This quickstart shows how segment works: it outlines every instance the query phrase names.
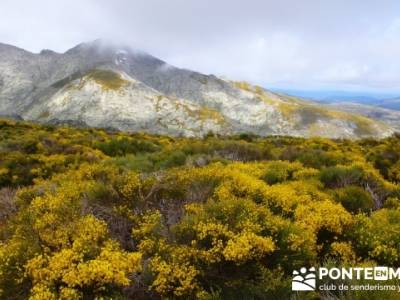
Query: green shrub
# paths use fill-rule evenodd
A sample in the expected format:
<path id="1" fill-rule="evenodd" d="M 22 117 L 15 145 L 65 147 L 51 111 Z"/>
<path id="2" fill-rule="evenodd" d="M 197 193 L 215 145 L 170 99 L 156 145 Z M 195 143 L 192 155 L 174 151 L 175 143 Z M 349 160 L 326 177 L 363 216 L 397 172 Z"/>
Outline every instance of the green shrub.
<path id="1" fill-rule="evenodd" d="M 369 212 L 375 208 L 375 204 L 370 194 L 366 192 L 363 188 L 356 186 L 350 185 L 335 191 L 335 196 L 338 201 L 349 211 L 354 213 L 365 212 Z"/>
<path id="2" fill-rule="evenodd" d="M 123 156 L 127 154 L 134 154 L 142 152 L 153 152 L 157 151 L 158 147 L 154 144 L 150 142 L 132 139 L 124 138 L 114 138 L 109 141 L 105 142 L 96 143 L 95 147 L 100 150 L 105 154 L 112 157 L 119 156 Z"/>
<path id="3" fill-rule="evenodd" d="M 157 169 L 164 169 L 179 166 L 184 165 L 186 161 L 186 156 L 184 152 L 180 151 L 174 151 L 169 153 L 165 153 L 160 157 L 156 158 L 160 160 L 155 161 L 155 166 L 156 164 Z"/>
<path id="4" fill-rule="evenodd" d="M 266 171 L 262 179 L 270 185 L 283 182 L 287 180 L 291 179 L 292 175 L 295 170 L 299 169 L 299 165 L 297 166 L 291 163 L 282 161 L 275 161 L 277 162 L 273 162 L 269 163 Z"/>
<path id="5" fill-rule="evenodd" d="M 139 155 L 127 154 L 129 155 L 114 158 L 110 163 L 118 166 L 124 169 L 133 170 L 143 172 L 149 172 L 154 170 L 154 164 L 151 160 L 149 154 L 137 154 Z"/>
<path id="6" fill-rule="evenodd" d="M 320 174 L 320 179 L 322 183 L 324 183 L 325 187 L 334 188 L 338 188 L 343 187 L 347 185 L 356 185 L 360 183 L 364 176 L 364 171 L 360 167 L 354 166 L 350 167 L 342 166 L 336 166 L 332 167 L 329 167 L 322 170 Z"/>

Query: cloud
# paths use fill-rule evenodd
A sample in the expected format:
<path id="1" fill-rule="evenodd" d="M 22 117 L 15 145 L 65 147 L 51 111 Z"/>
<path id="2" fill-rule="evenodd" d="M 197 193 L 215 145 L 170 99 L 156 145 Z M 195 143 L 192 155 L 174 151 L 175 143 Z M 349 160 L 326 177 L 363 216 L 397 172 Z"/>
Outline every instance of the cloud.
<path id="1" fill-rule="evenodd" d="M 400 2 L 396 0 L 389 1 L 355 0 L 351 1 L 287 0 L 276 1 L 268 0 L 221 0 L 217 1 L 163 0 L 116 0 L 112 1 L 100 0 L 60 0 L 56 1 L 44 0 L 1 0 L 0 5 L 2 16 L 0 23 L 0 41 L 16 45 L 38 53 L 43 47 L 63 51 L 79 43 L 102 37 L 126 43 L 155 55 L 168 62 L 177 66 L 252 82 L 266 86 L 304 88 L 366 89 L 400 91 L 400 61 L 397 56 L 400 51 Z"/>

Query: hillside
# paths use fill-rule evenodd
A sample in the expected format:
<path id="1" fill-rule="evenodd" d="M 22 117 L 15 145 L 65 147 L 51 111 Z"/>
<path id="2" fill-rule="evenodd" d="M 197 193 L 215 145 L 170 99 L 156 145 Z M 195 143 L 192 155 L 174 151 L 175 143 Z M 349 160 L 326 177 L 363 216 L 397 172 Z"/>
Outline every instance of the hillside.
<path id="1" fill-rule="evenodd" d="M 394 109 L 390 109 L 373 105 L 369 105 L 357 103 L 345 102 L 340 102 L 336 103 L 328 104 L 333 108 L 331 109 L 347 112 L 353 114 L 357 114 L 362 115 L 366 117 L 381 121 L 383 123 L 387 124 L 399 132 L 400 128 L 400 111 Z"/>
<path id="2" fill-rule="evenodd" d="M 379 140 L 334 140 L 318 138 L 260 137 L 251 135 L 223 136 L 208 135 L 203 138 L 170 137 L 137 133 L 109 132 L 102 129 L 82 129 L 0 120 L 0 299 L 289 299 L 293 296 L 290 286 L 292 271 L 304 266 L 387 266 L 400 267 L 400 209 L 400 138 L 395 136 Z M 332 299 L 333 295 L 341 299 L 398 299 L 397 291 L 377 291 L 320 292 L 307 292 L 307 299 Z"/>
<path id="3" fill-rule="evenodd" d="M 213 75 L 206 75 L 172 66 L 148 54 L 125 47 L 117 46 L 101 40 L 88 43 L 83 43 L 61 54 L 48 50 L 36 54 L 8 45 L 0 44 L 0 115 L 51 124 L 67 123 L 82 126 L 97 127 L 122 130 L 132 132 L 143 131 L 155 134 L 166 134 L 175 136 L 200 137 L 210 132 L 222 134 L 232 134 L 249 133 L 263 136 L 272 135 L 285 135 L 305 137 L 316 136 L 335 138 L 385 137 L 391 135 L 395 130 L 388 125 L 357 114 L 340 112 L 320 104 L 281 94 L 271 92 L 259 87 L 243 82 L 224 80 Z"/>

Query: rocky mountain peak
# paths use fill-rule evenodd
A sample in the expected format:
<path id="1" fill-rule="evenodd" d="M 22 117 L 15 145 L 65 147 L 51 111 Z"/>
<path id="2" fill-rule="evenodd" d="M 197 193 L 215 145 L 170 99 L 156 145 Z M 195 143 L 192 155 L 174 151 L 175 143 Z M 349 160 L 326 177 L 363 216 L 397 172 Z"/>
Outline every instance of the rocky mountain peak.
<path id="1" fill-rule="evenodd" d="M 112 128 L 129 131 L 146 131 L 154 133 L 193 136 L 201 136 L 211 131 L 222 134 L 247 133 L 262 135 L 283 135 L 306 136 L 316 135 L 339 138 L 344 137 L 355 138 L 369 136 L 377 137 L 390 135 L 393 131 L 390 127 L 372 119 L 354 114 L 336 111 L 322 105 L 296 98 L 271 92 L 244 82 L 236 82 L 175 67 L 149 54 L 104 40 L 96 40 L 92 42 L 80 44 L 62 54 L 58 54 L 50 50 L 44 50 L 39 54 L 34 54 L 12 46 L 0 45 L 0 115 L 12 115 L 40 122 L 85 124 L 89 126 Z"/>

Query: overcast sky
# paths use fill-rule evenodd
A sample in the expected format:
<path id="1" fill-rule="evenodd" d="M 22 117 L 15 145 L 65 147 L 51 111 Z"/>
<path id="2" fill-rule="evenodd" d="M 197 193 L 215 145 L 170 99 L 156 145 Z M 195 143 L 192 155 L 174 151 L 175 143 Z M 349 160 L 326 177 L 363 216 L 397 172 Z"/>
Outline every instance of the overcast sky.
<path id="1" fill-rule="evenodd" d="M 102 38 L 113 39 L 146 51 L 174 65 L 199 71 L 208 74 L 214 74 L 240 80 L 245 80 L 268 87 L 278 87 L 298 89 L 376 90 L 382 92 L 400 92 L 400 1 L 378 0 L 248 0 L 244 1 L 230 0 L 72 0 L 0 0 L 0 42 L 11 44 L 36 52 L 46 48 L 62 52 L 82 42 Z"/>

